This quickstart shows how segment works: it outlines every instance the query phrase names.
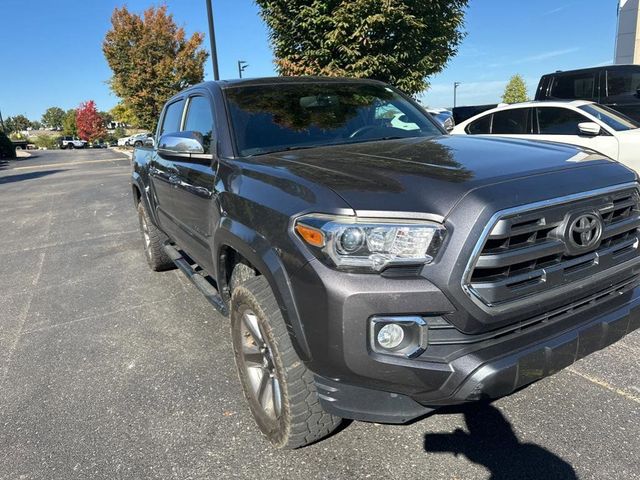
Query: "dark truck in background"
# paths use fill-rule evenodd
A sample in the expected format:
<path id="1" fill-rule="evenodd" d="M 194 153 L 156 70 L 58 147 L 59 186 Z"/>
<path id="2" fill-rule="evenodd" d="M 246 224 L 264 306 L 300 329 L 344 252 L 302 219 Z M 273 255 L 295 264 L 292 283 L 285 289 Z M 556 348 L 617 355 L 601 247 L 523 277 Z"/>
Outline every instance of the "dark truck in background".
<path id="1" fill-rule="evenodd" d="M 162 112 L 153 147 L 134 150 L 132 186 L 148 263 L 156 271 L 178 266 L 222 314 L 230 316 L 234 354 L 242 386 L 255 422 L 275 446 L 289 448 L 307 445 L 333 432 L 344 418 L 402 424 L 444 406 L 504 396 L 563 368 L 640 327 L 640 193 L 635 173 L 595 153 L 568 146 L 502 139 L 449 136 L 416 102 L 389 86 L 375 81 L 314 78 L 276 78 L 203 83 L 170 98 Z"/>
<path id="2" fill-rule="evenodd" d="M 545 75 L 541 78 L 536 93 L 535 100 L 590 100 L 607 106 L 635 120 L 640 122 L 640 65 L 609 65 L 611 66 L 598 67 L 568 71 L 560 71 Z"/>

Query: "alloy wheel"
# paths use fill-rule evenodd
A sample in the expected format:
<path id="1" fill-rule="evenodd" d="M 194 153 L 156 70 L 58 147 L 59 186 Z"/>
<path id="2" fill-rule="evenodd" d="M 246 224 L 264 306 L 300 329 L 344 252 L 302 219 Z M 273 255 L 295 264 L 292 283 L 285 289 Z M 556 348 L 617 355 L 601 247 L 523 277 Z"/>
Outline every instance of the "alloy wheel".
<path id="1" fill-rule="evenodd" d="M 277 377 L 272 351 L 260 326 L 257 315 L 251 310 L 246 310 L 243 314 L 241 323 L 242 355 L 244 366 L 251 387 L 252 393 L 264 412 L 272 419 L 278 419 L 282 412 L 282 395 L 280 383 Z"/>

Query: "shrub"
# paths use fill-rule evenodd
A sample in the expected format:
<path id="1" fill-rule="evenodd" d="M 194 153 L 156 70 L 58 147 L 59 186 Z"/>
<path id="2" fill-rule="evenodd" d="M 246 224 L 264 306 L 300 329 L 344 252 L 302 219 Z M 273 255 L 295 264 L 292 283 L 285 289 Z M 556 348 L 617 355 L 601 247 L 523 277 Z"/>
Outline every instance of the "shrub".
<path id="1" fill-rule="evenodd" d="M 12 159 L 16 158 L 15 147 L 9 138 L 0 130 L 0 159 Z"/>
<path id="2" fill-rule="evenodd" d="M 59 138 L 61 137 L 49 135 L 39 135 L 31 138 L 31 143 L 35 144 L 39 148 L 54 149 L 59 147 Z"/>

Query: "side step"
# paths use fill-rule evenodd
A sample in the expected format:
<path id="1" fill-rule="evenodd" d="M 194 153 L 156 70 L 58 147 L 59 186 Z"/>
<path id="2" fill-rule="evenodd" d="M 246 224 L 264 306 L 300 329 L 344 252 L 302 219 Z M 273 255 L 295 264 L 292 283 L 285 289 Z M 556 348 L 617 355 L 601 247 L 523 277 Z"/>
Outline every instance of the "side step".
<path id="1" fill-rule="evenodd" d="M 201 292 L 210 303 L 224 316 L 228 316 L 228 310 L 223 300 L 215 286 L 205 277 L 199 273 L 199 267 L 192 263 L 177 249 L 173 245 L 165 244 L 163 248 L 167 254 L 177 266 L 191 281 Z"/>

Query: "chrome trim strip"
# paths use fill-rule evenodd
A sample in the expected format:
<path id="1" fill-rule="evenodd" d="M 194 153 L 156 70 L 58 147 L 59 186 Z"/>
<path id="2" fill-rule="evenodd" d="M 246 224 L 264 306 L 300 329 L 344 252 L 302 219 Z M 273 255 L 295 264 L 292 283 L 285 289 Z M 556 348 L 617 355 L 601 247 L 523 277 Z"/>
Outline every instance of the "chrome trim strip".
<path id="1" fill-rule="evenodd" d="M 388 211 L 380 210 L 382 211 L 366 210 L 356 210 L 356 216 L 362 218 L 369 218 L 373 219 L 382 218 L 388 219 L 421 220 L 430 221 L 440 223 L 444 223 L 444 217 L 440 215 L 420 212 L 406 212 Z"/>
<path id="2" fill-rule="evenodd" d="M 620 191 L 631 188 L 636 188 L 640 194 L 640 185 L 637 181 L 627 183 L 581 193 L 564 196 L 506 209 L 497 212 L 492 216 L 487 225 L 483 230 L 481 235 L 473 250 L 470 258 L 461 279 L 461 288 L 468 295 L 472 301 L 482 308 L 492 311 L 503 311 L 508 310 L 509 303 L 522 302 L 522 298 L 500 305 L 500 309 L 492 305 L 488 305 L 477 296 L 470 285 L 471 274 L 476 265 L 487 238 L 500 219 L 507 216 L 511 215 L 563 204 Z M 527 303 L 534 301 L 542 295 L 547 294 L 553 290 L 542 292 L 526 297 Z"/>

